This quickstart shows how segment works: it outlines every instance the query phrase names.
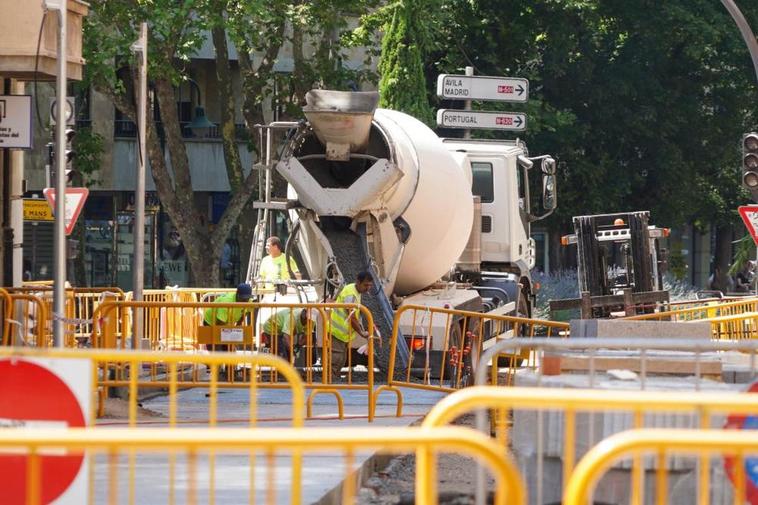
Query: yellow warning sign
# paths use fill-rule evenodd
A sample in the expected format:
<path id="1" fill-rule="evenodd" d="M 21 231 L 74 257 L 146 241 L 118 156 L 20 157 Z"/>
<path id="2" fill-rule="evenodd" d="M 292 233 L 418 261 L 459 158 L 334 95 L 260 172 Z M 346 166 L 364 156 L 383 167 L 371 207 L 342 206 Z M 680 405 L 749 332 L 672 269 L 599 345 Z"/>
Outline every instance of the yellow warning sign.
<path id="1" fill-rule="evenodd" d="M 29 221 L 54 221 L 52 210 L 46 200 L 38 199 L 23 199 L 23 210 L 24 220 Z"/>

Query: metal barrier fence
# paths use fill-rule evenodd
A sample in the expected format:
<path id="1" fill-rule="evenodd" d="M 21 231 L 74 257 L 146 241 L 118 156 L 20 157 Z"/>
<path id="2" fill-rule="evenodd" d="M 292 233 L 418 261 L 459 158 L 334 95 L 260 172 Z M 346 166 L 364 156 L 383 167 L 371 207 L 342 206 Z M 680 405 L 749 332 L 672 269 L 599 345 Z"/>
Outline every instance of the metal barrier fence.
<path id="1" fill-rule="evenodd" d="M 724 316 L 715 317 L 708 319 L 712 327 L 713 338 L 720 340 L 739 340 L 754 339 L 758 338 L 758 312 L 750 312 L 738 315 Z"/>
<path id="2" fill-rule="evenodd" d="M 359 355 L 349 348 L 344 353 L 332 337 L 330 310 L 342 310 L 361 314 L 367 323 L 367 332 L 373 335 L 373 320 L 370 312 L 366 307 L 356 304 L 293 304 L 186 302 L 106 302 L 99 307 L 94 316 L 99 323 L 92 335 L 93 347 L 123 349 L 131 347 L 131 321 L 133 313 L 140 310 L 145 314 L 161 313 L 161 332 L 150 331 L 139 345 L 152 350 L 180 350 L 193 352 L 226 351 L 249 353 L 256 351 L 266 352 L 281 356 L 300 371 L 307 388 L 314 390 L 310 396 L 326 393 L 336 396 L 339 416 L 344 418 L 344 404 L 339 390 L 366 390 L 368 398 L 368 417 L 371 422 L 374 417 L 374 338 L 367 339 L 364 355 Z M 229 368 L 222 387 L 246 387 L 252 378 L 247 368 L 233 370 Z M 218 325 L 209 310 L 239 311 L 233 319 L 242 318 L 238 326 Z M 278 375 L 274 372 L 258 380 L 259 386 L 277 387 Z M 212 324 L 203 323 L 205 313 L 211 314 Z M 347 366 L 347 373 L 343 383 L 340 372 Z M 150 321 L 146 320 L 142 328 L 152 328 Z M 309 397 L 307 404 L 310 413 L 313 397 Z M 358 376 L 358 366 L 365 375 Z M 349 334 L 353 336 L 354 330 L 348 327 Z M 339 367 L 340 360 L 344 360 L 343 366 Z M 201 383 L 206 381 L 201 378 L 196 381 Z M 268 330 L 265 323 L 270 319 Z M 361 356 L 362 362 L 355 362 Z"/>
<path id="3" fill-rule="evenodd" d="M 585 505 L 592 502 L 593 488 L 603 474 L 618 460 L 625 457 L 639 458 L 642 453 L 652 454 L 652 460 L 648 466 L 655 472 L 655 504 L 668 504 L 668 497 L 673 492 L 667 469 L 669 457 L 673 454 L 697 454 L 701 461 L 709 461 L 712 454 L 733 456 L 731 475 L 734 481 L 732 504 L 754 503 L 756 492 L 751 492 L 748 500 L 746 472 L 746 456 L 758 454 L 758 431 L 751 430 L 741 431 L 640 429 L 627 431 L 609 437 L 589 451 L 578 464 L 566 487 L 563 501 L 564 505 Z M 711 498 L 713 491 L 701 478 L 697 485 L 698 505 L 706 505 L 720 502 Z M 640 491 L 632 500 L 632 505 L 642 505 L 644 497 Z"/>
<path id="4" fill-rule="evenodd" d="M 83 359 L 91 362 L 93 371 L 93 410 L 88 414 L 92 422 L 106 414 L 106 402 L 110 389 L 120 388 L 126 398 L 126 422 L 131 428 L 138 424 L 138 405 L 141 400 L 140 395 L 150 392 L 167 392 L 167 417 L 161 417 L 160 421 L 172 427 L 177 425 L 180 404 L 179 393 L 183 389 L 199 387 L 208 389 L 208 405 L 207 418 L 192 417 L 192 422 L 205 423 L 215 427 L 218 420 L 218 393 L 220 388 L 228 386 L 218 380 L 219 370 L 223 367 L 239 367 L 247 369 L 250 381 L 244 385 L 248 391 L 248 417 L 247 421 L 252 428 L 258 420 L 257 407 L 258 391 L 264 384 L 263 378 L 274 373 L 285 381 L 276 385 L 292 391 L 292 422 L 294 427 L 303 426 L 305 398 L 304 386 L 298 373 L 281 358 L 268 354 L 233 354 L 229 353 L 195 354 L 140 352 L 120 350 L 66 349 L 25 349 L 8 347 L 0 349 L 0 358 L 42 358 Z M 196 408 L 193 415 L 199 415 Z"/>
<path id="5" fill-rule="evenodd" d="M 485 350 L 500 341 L 517 337 L 553 337 L 566 336 L 569 328 L 567 323 L 467 311 L 411 305 L 399 307 L 394 316 L 387 384 L 377 388 L 374 401 L 381 392 L 388 391 L 395 393 L 398 401 L 398 417 L 402 411 L 402 393 L 398 386 L 448 392 L 473 384 L 473 374 L 480 362 L 480 358 Z M 396 366 L 397 339 L 402 335 L 408 342 L 410 356 L 404 370 Z M 528 353 L 517 357 L 520 361 L 529 357 Z"/>
<path id="6" fill-rule="evenodd" d="M 39 347 L 47 347 L 52 344 L 51 323 L 48 317 L 48 304 L 40 297 L 25 293 L 14 293 L 9 295 L 11 305 L 6 317 L 7 331 L 3 336 L 3 345 Z"/>
<path id="7" fill-rule="evenodd" d="M 710 428 L 714 423 L 714 416 L 719 414 L 758 415 L 758 395 L 735 393 L 624 391 L 573 389 L 507 388 L 487 386 L 476 386 L 453 393 L 439 402 L 427 415 L 422 427 L 435 427 L 447 425 L 463 414 L 490 409 L 498 421 L 495 436 L 499 443 L 511 447 L 514 453 L 529 454 L 526 458 L 520 457 L 523 472 L 537 504 L 560 500 L 560 494 L 548 488 L 548 493 L 558 494 L 544 497 L 545 475 L 552 475 L 547 484 L 552 485 L 558 480 L 557 473 L 562 475 L 561 483 L 564 488 L 572 474 L 579 449 L 593 447 L 596 438 L 590 428 L 596 424 L 604 431 L 615 432 L 630 428 L 641 428 L 646 425 L 672 423 L 685 427 Z M 644 482 L 644 473 L 640 458 L 635 458 L 630 469 L 633 484 L 630 491 L 632 503 L 641 503 L 640 495 Z M 553 416 L 547 439 L 539 430 L 540 418 L 524 411 L 557 411 Z M 698 474 L 701 482 L 707 489 L 709 477 L 707 462 L 700 461 Z M 430 451 L 418 457 L 419 464 L 434 466 L 434 453 Z M 484 479 L 477 481 L 477 498 L 484 499 Z M 553 460 L 550 472 L 545 472 L 544 452 Z M 591 417 L 591 413 L 616 414 L 605 418 Z M 509 411 L 514 424 L 510 437 L 508 426 Z M 530 440 L 525 437 L 529 432 L 538 435 Z"/>
<path id="8" fill-rule="evenodd" d="M 2 324 L 0 327 L 2 330 L 2 336 L 0 340 L 5 346 L 10 340 L 10 324 L 13 307 L 10 295 L 7 290 L 0 288 L 0 298 L 2 298 L 2 303 L 0 306 L 0 310 L 2 310 Z"/>
<path id="9" fill-rule="evenodd" d="M 149 424 L 159 423 L 175 429 L 178 425 L 181 402 L 179 396 L 180 391 L 187 388 L 203 387 L 208 389 L 207 398 L 207 418 L 201 417 L 196 405 L 189 399 L 190 405 L 185 407 L 192 417 L 183 421 L 215 427 L 220 423 L 218 393 L 223 384 L 217 378 L 220 367 L 243 367 L 249 374 L 247 406 L 247 419 L 239 415 L 233 420 L 237 423 L 246 423 L 253 429 L 259 421 L 258 394 L 266 377 L 275 374 L 287 382 L 277 384 L 277 388 L 290 388 L 292 397 L 291 423 L 294 428 L 304 426 L 305 389 L 298 373 L 292 367 L 279 357 L 267 354 L 244 355 L 240 354 L 220 353 L 200 355 L 189 355 L 174 353 L 133 352 L 122 350 L 53 349 L 47 350 L 9 348 L 0 348 L 0 358 L 42 358 L 83 359 L 92 362 L 92 378 L 94 402 L 89 413 L 90 424 L 94 425 L 96 418 L 120 416 L 121 406 L 116 404 L 116 413 L 108 412 L 106 406 L 111 388 L 122 388 L 127 396 L 126 419 L 110 424 L 126 424 L 133 428 L 140 424 L 140 394 L 164 390 L 168 393 L 166 417 L 151 418 L 147 420 Z M 300 489 L 302 465 L 299 456 L 294 455 L 292 462 L 293 489 Z M 129 454 L 129 488 L 134 490 L 134 479 L 136 464 L 135 455 Z M 175 463 L 171 460 L 171 476 Z M 131 493 L 129 503 L 135 503 Z M 207 379 L 202 379 L 207 373 Z"/>
<path id="10" fill-rule="evenodd" d="M 726 316 L 733 316 L 758 311 L 758 298 L 751 297 L 736 301 L 729 301 L 725 303 L 719 302 L 709 302 L 703 305 L 698 305 L 666 311 L 630 316 L 622 318 L 626 320 L 649 320 L 672 321 L 690 321 L 710 319 L 715 317 Z"/>
<path id="11" fill-rule="evenodd" d="M 654 338 L 621 339 L 615 338 L 526 339 L 519 338 L 498 343 L 487 350 L 480 361 L 481 365 L 476 371 L 475 381 L 476 385 L 495 384 L 513 385 L 517 373 L 533 372 L 532 382 L 537 386 L 541 386 L 545 369 L 566 364 L 549 363 L 551 359 L 561 357 L 563 352 L 569 360 L 569 367 L 563 371 L 587 373 L 587 380 L 582 386 L 591 388 L 596 386 L 595 382 L 598 371 L 605 371 L 614 359 L 619 361 L 613 368 L 629 369 L 639 374 L 640 388 L 645 390 L 648 374 L 674 373 L 694 375 L 693 389 L 699 390 L 704 375 L 722 374 L 723 366 L 709 366 L 708 360 L 724 357 L 723 353 L 730 352 L 737 362 L 735 366 L 742 365 L 741 375 L 745 377 L 739 382 L 748 382 L 758 377 L 758 340 L 718 341 Z M 502 368 L 503 362 L 510 365 L 514 358 L 524 354 L 530 355 L 521 368 L 513 366 Z M 675 353 L 657 357 L 655 351 Z M 661 363 L 650 363 L 655 358 L 663 358 Z M 500 372 L 505 372 L 504 380 L 500 381 Z M 551 375 L 560 373 L 561 369 L 551 371 Z M 582 356 L 573 356 L 572 353 L 580 352 Z M 496 358 L 500 367 L 494 366 Z M 735 359 L 742 354 L 742 359 Z"/>
<path id="12" fill-rule="evenodd" d="M 13 303 L 10 313 L 16 329 L 15 333 L 12 328 L 7 335 L 16 335 L 15 339 L 3 337 L 3 342 L 7 344 L 14 340 L 14 345 L 27 345 L 37 347 L 45 347 L 52 346 L 52 319 L 58 317 L 64 321 L 64 347 L 83 347 L 92 331 L 92 316 L 97 306 L 105 300 L 123 300 L 126 294 L 118 287 L 100 288 L 66 288 L 64 295 L 65 314 L 56 316 L 53 311 L 52 287 L 44 284 L 30 286 L 5 288 L 17 303 Z M 44 314 L 38 311 L 44 304 Z"/>
<path id="13" fill-rule="evenodd" d="M 49 463 L 51 459 L 88 454 L 90 460 L 100 460 L 107 469 L 101 486 L 96 486 L 92 476 L 89 483 L 89 502 L 114 504 L 119 502 L 120 459 L 125 456 L 150 463 L 146 474 L 129 469 L 129 502 L 160 501 L 173 504 L 179 499 L 179 488 L 186 488 L 186 503 L 196 503 L 200 500 L 216 503 L 216 476 L 228 472 L 223 481 L 229 486 L 223 488 L 225 502 L 242 503 L 288 503 L 298 505 L 303 501 L 300 479 L 277 467 L 288 466 L 287 456 L 293 462 L 304 455 L 316 453 L 322 461 L 324 453 L 337 453 L 344 459 L 341 468 L 329 465 L 329 475 L 343 469 L 342 503 L 347 505 L 355 502 L 356 484 L 352 474 L 356 455 L 368 449 L 392 453 L 410 452 L 423 449 L 461 453 L 487 465 L 496 481 L 495 505 L 521 505 L 526 502 L 523 484 L 517 469 L 495 443 L 472 430 L 448 427 L 433 429 L 405 428 L 387 428 L 380 431 L 356 428 L 262 429 L 230 429 L 136 430 L 130 429 L 0 430 L 0 453 L 11 450 L 13 455 L 0 456 L 0 460 L 14 457 L 18 463 L 12 467 L 12 475 L 4 474 L 4 482 L 13 476 L 12 487 L 3 491 L 19 493 L 28 505 L 39 505 L 42 501 L 42 485 L 49 476 Z M 416 474 L 417 503 L 428 504 L 437 503 L 436 490 L 430 476 L 434 474 L 429 466 L 423 466 Z M 177 456 L 181 456 L 185 479 L 179 482 L 176 474 Z M 198 473 L 208 469 L 208 488 L 199 486 Z M 278 481 L 286 485 L 281 495 L 277 491 Z M 140 477 L 140 487 L 135 490 L 134 481 Z M 164 476 L 160 471 L 164 466 L 168 475 Z"/>
<path id="14" fill-rule="evenodd" d="M 498 371 L 505 371 L 505 385 L 513 385 L 515 376 L 522 377 L 516 385 L 544 386 L 557 384 L 543 374 L 549 367 L 551 375 L 567 372 L 579 372 L 584 375 L 571 375 L 572 387 L 594 388 L 601 386 L 599 374 L 609 368 L 630 369 L 638 374 L 638 381 L 623 381 L 625 391 L 636 387 L 640 389 L 664 389 L 674 387 L 668 378 L 655 379 L 654 374 L 680 373 L 688 374 L 693 378 L 675 385 L 680 388 L 689 386 L 695 392 L 714 385 L 703 381 L 712 375 L 732 374 L 733 382 L 748 383 L 758 378 L 758 340 L 744 340 L 735 342 L 673 339 L 613 339 L 591 338 L 548 339 L 542 338 L 528 339 L 520 338 L 497 343 L 485 352 L 476 371 L 476 385 L 498 384 Z M 536 476 L 540 483 L 544 470 L 544 455 L 550 449 L 545 447 L 546 419 L 541 409 L 534 420 L 536 447 Z M 511 363 L 513 356 L 529 353 L 527 366 L 517 369 L 513 367 L 499 368 L 493 364 Z M 587 431 L 588 444 L 594 444 L 596 431 L 607 429 L 607 425 L 595 426 L 594 413 L 590 413 Z M 720 366 L 713 367 L 713 357 L 723 360 L 729 359 L 735 362 L 735 370 L 725 370 Z M 478 410 L 476 414 L 476 429 L 487 431 L 488 425 L 484 411 Z M 494 421 L 498 433 L 506 429 L 505 412 L 501 411 Z M 578 361 L 568 370 L 564 370 L 563 359 Z M 483 496 L 483 481 L 480 473 L 478 485 L 478 497 Z M 663 351 L 663 360 L 657 363 L 653 360 L 662 356 L 655 351 Z M 557 423 L 561 419 L 551 418 L 547 422 Z M 541 497 L 542 490 L 540 486 L 535 495 Z M 606 383 L 604 387 L 614 387 Z"/>

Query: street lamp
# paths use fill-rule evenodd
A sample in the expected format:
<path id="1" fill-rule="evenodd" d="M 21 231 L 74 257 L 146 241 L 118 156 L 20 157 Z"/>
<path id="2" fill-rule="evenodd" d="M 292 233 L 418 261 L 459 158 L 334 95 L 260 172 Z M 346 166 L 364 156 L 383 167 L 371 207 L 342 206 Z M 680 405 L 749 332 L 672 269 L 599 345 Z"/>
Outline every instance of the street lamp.
<path id="1" fill-rule="evenodd" d="M 188 77 L 187 82 L 194 86 L 197 91 L 198 101 L 193 119 L 187 127 L 192 131 L 194 135 L 201 137 L 206 136 L 210 130 L 216 126 L 216 125 L 207 119 L 204 108 L 202 105 L 200 87 L 193 79 L 189 78 Z"/>

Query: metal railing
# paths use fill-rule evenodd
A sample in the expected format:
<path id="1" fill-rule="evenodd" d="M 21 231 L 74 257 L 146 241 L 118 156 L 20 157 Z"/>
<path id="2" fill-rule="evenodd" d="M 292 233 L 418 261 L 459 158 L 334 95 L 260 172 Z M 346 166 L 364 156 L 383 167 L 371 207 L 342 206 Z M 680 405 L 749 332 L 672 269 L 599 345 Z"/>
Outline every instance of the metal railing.
<path id="1" fill-rule="evenodd" d="M 365 390 L 368 398 L 367 404 L 369 421 L 373 421 L 375 412 L 374 385 L 374 365 L 375 339 L 369 339 L 366 347 L 365 364 L 361 365 L 365 371 L 365 380 L 357 375 L 357 364 L 349 347 L 344 365 L 348 369 L 345 381 L 333 374 L 341 375 L 332 364 L 336 354 L 332 336 L 330 311 L 338 309 L 360 313 L 367 322 L 367 332 L 373 335 L 373 319 L 367 307 L 356 304 L 290 304 L 266 303 L 168 302 L 107 302 L 98 307 L 94 317 L 98 322 L 92 335 L 92 345 L 97 348 L 127 349 L 131 347 L 131 323 L 134 311 L 141 311 L 143 319 L 144 342 L 139 344 L 151 350 L 180 350 L 193 353 L 207 351 L 266 352 L 281 356 L 302 372 L 306 387 L 316 394 L 316 390 L 330 390 L 336 396 L 339 416 L 344 417 L 344 405 L 339 390 Z M 303 310 L 306 314 L 303 335 L 299 341 L 291 334 L 286 340 L 275 324 L 272 331 L 275 335 L 264 335 L 263 323 L 281 310 L 289 311 L 290 329 L 295 327 L 295 320 Z M 209 310 L 244 311 L 243 321 L 238 325 L 222 326 L 204 323 L 204 313 Z M 223 387 L 245 388 L 253 378 L 246 367 L 234 371 L 227 369 L 226 379 L 220 383 Z M 258 386 L 277 387 L 278 375 L 274 372 L 258 379 Z M 203 384 L 207 380 L 194 374 L 195 379 L 188 386 Z M 353 329 L 347 328 L 352 335 Z"/>
<path id="2" fill-rule="evenodd" d="M 506 384 L 513 385 L 517 372 L 526 376 L 520 383 L 539 387 L 544 386 L 545 356 L 549 352 L 549 359 L 561 359 L 575 351 L 581 353 L 585 361 L 583 370 L 586 374 L 578 379 L 574 374 L 575 385 L 592 389 L 598 387 L 598 373 L 605 370 L 599 362 L 607 356 L 602 351 L 623 352 L 624 368 L 634 368 L 638 374 L 638 383 L 628 382 L 625 390 L 636 385 L 642 390 L 646 389 L 651 381 L 650 376 L 661 372 L 672 372 L 675 368 L 694 377 L 694 381 L 689 381 L 694 392 L 703 389 L 703 378 L 711 372 L 706 362 L 713 358 L 713 353 L 732 353 L 747 359 L 748 367 L 743 373 L 742 382 L 747 383 L 758 377 L 758 340 L 745 340 L 733 342 L 718 341 L 670 339 L 607 339 L 599 338 L 577 339 L 520 338 L 500 342 L 488 349 L 480 361 L 481 365 L 476 371 L 476 384 L 482 386 L 489 380 L 491 384 L 498 384 L 498 372 L 503 369 L 496 366 L 504 357 L 509 359 L 515 355 L 525 353 L 529 355 L 528 365 L 518 370 L 512 367 L 505 368 Z M 545 437 L 545 420 L 543 411 L 539 410 L 535 419 L 536 431 L 537 474 L 539 482 L 544 469 Z M 656 351 L 667 351 L 668 369 L 658 370 L 648 362 L 656 356 Z M 476 428 L 484 432 L 489 432 L 485 411 L 480 409 L 476 411 Z M 477 486 L 477 503 L 482 504 L 484 490 L 483 474 L 479 472 Z M 505 412 L 501 410 L 495 420 L 496 430 L 506 430 Z M 595 443 L 595 423 L 589 422 L 587 436 L 590 444 Z M 685 369 L 676 366 L 676 358 L 690 358 L 689 368 Z M 540 486 L 535 494 L 541 499 L 542 487 Z M 558 369 L 550 373 L 560 373 L 563 369 L 559 363 Z M 652 386 L 658 388 L 667 386 L 659 383 Z M 673 350 L 679 356 L 671 356 Z"/>
<path id="3" fill-rule="evenodd" d="M 474 383 L 474 372 L 479 366 L 480 358 L 487 348 L 501 341 L 520 337 L 567 337 L 569 327 L 567 323 L 467 311 L 412 305 L 399 307 L 394 316 L 388 372 L 387 384 L 378 388 L 375 397 L 386 390 L 395 393 L 398 403 L 398 417 L 402 411 L 402 393 L 398 386 L 446 392 L 451 392 Z M 407 340 L 410 354 L 404 370 L 397 366 L 397 340 L 402 335 Z M 518 362 L 528 359 L 529 353 L 512 357 Z"/>
<path id="4" fill-rule="evenodd" d="M 386 428 L 381 431 L 357 428 L 197 429 L 172 430 L 168 429 L 139 430 L 129 429 L 70 429 L 0 430 L 0 452 L 11 451 L 21 460 L 13 469 L 14 489 L 27 505 L 41 504 L 41 486 L 49 475 L 45 473 L 46 463 L 64 453 L 68 456 L 88 455 L 91 461 L 99 454 L 106 469 L 102 491 L 96 487 L 90 474 L 90 502 L 119 504 L 119 481 L 124 478 L 119 471 L 119 459 L 124 456 L 135 459 L 144 453 L 152 455 L 145 473 L 129 468 L 127 493 L 131 502 L 149 499 L 175 503 L 179 488 L 186 489 L 186 503 L 197 503 L 201 497 L 198 480 L 201 467 L 209 480 L 208 490 L 203 492 L 209 504 L 216 501 L 215 476 L 222 473 L 216 468 L 234 466 L 236 476 L 225 476 L 225 482 L 244 482 L 248 485 L 225 489 L 225 500 L 236 503 L 299 504 L 303 501 L 300 478 L 286 478 L 288 497 L 277 495 L 277 474 L 286 473 L 277 467 L 292 465 L 305 454 L 337 453 L 343 460 L 342 504 L 355 503 L 356 485 L 353 473 L 355 456 L 361 451 L 376 450 L 387 453 L 405 453 L 424 449 L 462 453 L 488 466 L 496 482 L 495 505 L 524 505 L 525 493 L 519 471 L 494 442 L 473 430 L 447 427 L 434 429 L 406 428 Z M 429 466 L 422 466 L 416 475 L 417 503 L 437 503 L 436 487 L 430 476 L 434 474 Z M 167 477 L 160 472 L 163 466 L 155 463 L 156 453 L 167 456 L 172 464 L 166 465 Z M 176 457 L 183 457 L 185 478 L 180 481 L 176 474 Z M 259 489 L 256 485 L 256 474 L 265 473 L 264 485 Z M 255 468 L 260 456 L 263 468 Z M 137 481 L 145 483 L 135 490 Z M 340 467 L 333 465 L 335 473 Z"/>
<path id="5" fill-rule="evenodd" d="M 624 417 L 601 425 L 610 430 L 644 427 L 646 423 L 667 421 L 655 415 L 662 413 L 680 416 L 684 414 L 691 418 L 680 418 L 679 422 L 705 428 L 711 427 L 713 416 L 719 414 L 758 414 L 758 395 L 718 392 L 699 392 L 625 391 L 620 395 L 618 391 L 557 388 L 536 388 L 477 386 L 455 392 L 442 400 L 427 414 L 422 426 L 431 427 L 447 425 L 464 414 L 490 409 L 495 420 L 495 437 L 504 447 L 512 443 L 519 434 L 508 435 L 510 415 L 525 431 L 534 431 L 536 439 L 527 451 L 535 454 L 536 471 L 524 473 L 534 478 L 536 503 L 543 503 L 544 469 L 544 454 L 548 452 L 542 429 L 544 422 L 541 417 L 529 417 L 524 411 L 558 411 L 553 424 L 562 426 L 562 442 L 553 439 L 550 443 L 551 451 L 561 447 L 559 454 L 563 486 L 567 482 L 573 471 L 577 453 L 577 440 L 580 434 L 584 437 L 584 429 L 580 432 L 577 427 L 586 427 L 587 435 L 582 440 L 583 446 L 592 447 L 596 442 L 593 427 L 595 423 L 592 413 L 623 413 Z M 633 482 L 632 498 L 635 499 L 644 479 L 639 459 L 634 460 L 631 470 Z M 484 496 L 484 483 L 481 479 L 477 484 L 479 496 Z M 426 464 L 425 458 L 434 459 L 431 453 L 420 459 L 422 464 Z M 707 482 L 708 475 L 701 472 L 701 478 Z M 532 443 L 519 438 L 520 443 Z"/>
<path id="6" fill-rule="evenodd" d="M 65 289 L 64 314 L 55 314 L 52 305 L 52 286 L 42 284 L 5 288 L 16 300 L 24 303 L 14 303 L 10 312 L 15 323 L 17 339 L 3 339 L 4 342 L 35 347 L 47 347 L 52 345 L 52 322 L 55 317 L 63 320 L 65 336 L 64 343 L 65 347 L 81 347 L 86 345 L 93 328 L 93 314 L 98 305 L 107 300 L 123 300 L 126 294 L 118 287 L 88 288 L 69 288 Z M 45 306 L 44 313 L 39 312 L 38 306 Z M 42 331 L 42 335 L 32 338 L 37 331 Z M 12 328 L 8 334 L 13 334 Z"/>
<path id="7" fill-rule="evenodd" d="M 563 503 L 567 505 L 584 505 L 592 502 L 593 487 L 598 481 L 603 473 L 615 462 L 624 457 L 640 458 L 642 454 L 651 454 L 654 459 L 653 465 L 655 473 L 655 504 L 668 504 L 670 483 L 667 468 L 667 459 L 673 454 L 697 454 L 700 460 L 708 462 L 711 455 L 726 455 L 733 456 L 732 468 L 734 483 L 733 504 L 747 504 L 745 456 L 751 454 L 758 455 L 758 431 L 751 430 L 739 431 L 652 429 L 642 429 L 623 432 L 608 438 L 590 450 L 577 465 L 565 488 Z M 708 474 L 708 469 L 700 474 L 697 490 L 698 505 L 707 505 L 711 503 L 709 482 L 701 477 Z M 641 491 L 633 495 L 631 503 L 637 505 L 644 503 Z"/>
<path id="8" fill-rule="evenodd" d="M 106 401 L 112 388 L 120 388 L 127 402 L 125 423 L 131 427 L 139 425 L 138 406 L 144 393 L 160 391 L 167 393 L 167 416 L 160 420 L 169 426 L 176 426 L 178 421 L 179 391 L 192 387 L 208 389 L 208 409 L 206 418 L 195 417 L 192 422 L 205 423 L 215 427 L 218 420 L 218 392 L 224 385 L 218 378 L 221 367 L 241 367 L 247 370 L 251 380 L 244 385 L 248 392 L 248 423 L 252 428 L 258 421 L 257 393 L 265 383 L 261 378 L 274 372 L 284 380 L 277 387 L 292 390 L 291 420 L 294 426 L 303 426 L 305 402 L 305 389 L 299 374 L 281 358 L 267 354 L 235 354 L 227 353 L 199 354 L 140 352 L 120 350 L 71 349 L 28 349 L 7 347 L 0 349 L 0 359 L 41 358 L 70 359 L 82 359 L 92 363 L 92 394 L 97 399 L 87 417 L 93 422 L 106 414 Z"/>
<path id="9" fill-rule="evenodd" d="M 736 301 L 730 301 L 723 303 L 720 301 L 712 302 L 708 302 L 701 306 L 697 301 L 697 305 L 660 312 L 630 316 L 622 318 L 626 320 L 649 320 L 672 321 L 688 321 L 703 320 L 721 316 L 731 316 L 758 311 L 758 298 L 752 297 Z"/>

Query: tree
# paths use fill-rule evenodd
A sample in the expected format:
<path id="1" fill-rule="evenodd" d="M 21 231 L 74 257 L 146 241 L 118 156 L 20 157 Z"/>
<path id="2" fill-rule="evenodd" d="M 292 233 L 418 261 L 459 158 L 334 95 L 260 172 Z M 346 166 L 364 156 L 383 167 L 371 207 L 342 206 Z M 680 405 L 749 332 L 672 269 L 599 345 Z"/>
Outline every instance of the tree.
<path id="1" fill-rule="evenodd" d="M 428 124 L 432 124 L 433 118 L 427 95 L 427 85 L 424 69 L 424 56 L 429 43 L 428 24 L 425 20 L 433 10 L 433 2 L 426 0 L 400 0 L 391 6 L 391 20 L 385 24 L 379 72 L 382 78 L 379 83 L 380 107 L 402 111 Z"/>
<path id="2" fill-rule="evenodd" d="M 478 74 L 522 76 L 531 79 L 530 103 L 523 109 L 509 103 L 506 108 L 527 111 L 530 129 L 524 135 L 532 150 L 554 153 L 566 165 L 560 172 L 560 207 L 548 222 L 565 233 L 571 215 L 642 209 L 650 209 L 655 223 L 665 226 L 717 224 L 720 243 L 731 240 L 729 230 L 736 218 L 736 205 L 746 197 L 740 187 L 738 145 L 741 133 L 756 121 L 751 105 L 758 98 L 749 57 L 735 25 L 718 2 L 673 0 L 661 3 L 589 0 L 540 1 L 512 0 L 496 3 L 474 0 L 448 0 L 443 11 L 445 20 L 435 32 L 437 71 L 453 71 L 465 65 L 474 65 Z M 756 27 L 756 12 L 752 12 L 751 24 Z"/>
<path id="3" fill-rule="evenodd" d="M 160 114 L 160 126 L 150 113 L 147 128 L 147 149 L 157 191 L 163 206 L 182 237 L 196 285 L 218 286 L 219 259 L 227 236 L 256 189 L 256 174 L 252 169 L 246 177 L 239 157 L 234 116 L 236 101 L 232 88 L 232 74 L 227 36 L 236 48 L 242 80 L 242 110 L 251 138 L 255 124 L 263 122 L 263 103 L 270 94 L 274 77 L 274 64 L 285 41 L 297 39 L 298 26 L 310 26 L 308 34 L 318 32 L 319 27 L 328 26 L 334 30 L 344 22 L 338 14 L 348 3 L 343 0 L 308 2 L 241 0 L 206 0 L 197 2 L 162 0 L 137 4 L 126 0 L 93 1 L 85 26 L 85 52 L 88 82 L 111 99 L 119 110 L 134 122 L 136 117 L 134 93 L 136 86 L 135 60 L 128 47 L 137 37 L 138 26 L 143 21 L 149 22 L 149 79 Z M 205 222 L 206 208 L 198 205 L 194 197 L 188 159 L 175 103 L 175 88 L 187 78 L 188 64 L 209 33 L 215 48 L 224 153 L 227 175 L 231 189 L 228 207 L 213 230 Z M 303 55 L 292 75 L 306 75 L 305 69 L 320 68 Z M 329 20 L 312 28 L 309 19 Z M 171 170 L 167 165 L 163 150 L 164 145 L 171 163 Z M 369 0 L 356 4 L 361 8 L 373 5 Z M 322 37 L 322 41 L 335 45 L 338 41 Z M 324 61 L 324 57 L 315 59 L 316 64 Z M 261 55 L 256 63 L 252 55 Z M 289 26 L 293 35 L 287 36 Z"/>

